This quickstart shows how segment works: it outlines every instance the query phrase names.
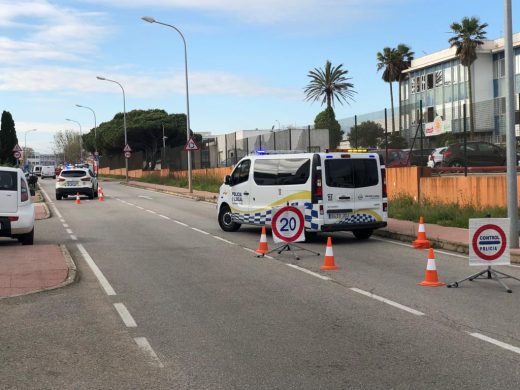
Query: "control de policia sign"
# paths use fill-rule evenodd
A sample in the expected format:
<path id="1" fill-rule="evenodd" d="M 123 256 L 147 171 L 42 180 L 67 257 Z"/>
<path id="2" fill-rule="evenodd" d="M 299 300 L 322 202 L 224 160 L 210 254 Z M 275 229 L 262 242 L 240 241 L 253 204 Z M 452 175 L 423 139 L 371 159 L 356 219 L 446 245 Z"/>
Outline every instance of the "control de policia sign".
<path id="1" fill-rule="evenodd" d="M 469 219 L 469 265 L 483 265 L 487 266 L 498 265 L 510 265 L 509 236 L 509 230 L 510 222 L 509 218 L 483 218 L 481 219 Z"/>

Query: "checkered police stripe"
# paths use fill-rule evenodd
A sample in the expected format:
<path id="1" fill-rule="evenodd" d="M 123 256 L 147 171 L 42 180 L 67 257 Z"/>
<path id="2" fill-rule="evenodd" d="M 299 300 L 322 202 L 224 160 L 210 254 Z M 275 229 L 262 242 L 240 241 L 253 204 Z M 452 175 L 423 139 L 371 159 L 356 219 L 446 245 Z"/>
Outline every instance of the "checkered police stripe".
<path id="1" fill-rule="evenodd" d="M 372 215 L 366 214 L 355 214 L 350 216 L 339 222 L 338 223 L 342 224 L 346 224 L 365 223 L 376 222 L 376 220 Z"/>
<path id="2" fill-rule="evenodd" d="M 231 217 L 234 222 L 244 223 L 248 223 L 260 225 L 265 225 L 266 223 L 271 221 L 272 214 L 272 210 L 266 210 L 268 211 L 251 214 L 247 213 L 242 214 L 240 213 L 231 213 Z"/>

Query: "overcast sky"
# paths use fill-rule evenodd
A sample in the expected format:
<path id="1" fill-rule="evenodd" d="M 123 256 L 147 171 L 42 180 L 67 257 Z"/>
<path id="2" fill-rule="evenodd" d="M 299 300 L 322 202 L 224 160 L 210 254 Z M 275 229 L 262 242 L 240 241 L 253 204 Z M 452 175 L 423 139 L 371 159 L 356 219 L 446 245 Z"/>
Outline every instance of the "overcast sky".
<path id="1" fill-rule="evenodd" d="M 347 69 L 357 92 L 354 103 L 335 107 L 337 119 L 389 108 L 389 90 L 376 69 L 376 53 L 386 46 L 409 45 L 418 57 L 448 47 L 449 24 L 466 16 L 476 16 L 488 24 L 488 39 L 500 37 L 503 30 L 503 1 L 492 0 L 311 0 L 72 0 L 68 1 L 38 0 L 0 0 L 0 111 L 9 111 L 14 119 L 19 140 L 23 147 L 26 130 L 38 129 L 27 134 L 27 145 L 41 152 L 52 152 L 54 131 L 69 129 L 79 130 L 79 126 L 65 118 L 80 122 L 84 134 L 94 127 L 93 113 L 74 104 L 92 107 L 99 123 L 112 119 L 115 114 L 123 111 L 123 93 L 116 84 L 97 80 L 97 75 L 118 81 L 123 85 L 126 95 L 126 110 L 160 108 L 172 113 L 186 113 L 184 62 L 184 48 L 179 34 L 171 28 L 142 21 L 141 16 L 152 16 L 159 21 L 174 25 L 182 31 L 187 40 L 191 127 L 196 132 L 228 133 L 236 130 L 292 126 L 312 124 L 316 114 L 323 109 L 319 102 L 312 103 L 304 101 L 303 89 L 308 81 L 307 73 L 329 60 L 335 65 L 342 64 Z M 513 0 L 513 15 L 520 15 L 520 0 Z M 519 21 L 517 16 L 513 21 L 513 31 L 520 31 Z"/>

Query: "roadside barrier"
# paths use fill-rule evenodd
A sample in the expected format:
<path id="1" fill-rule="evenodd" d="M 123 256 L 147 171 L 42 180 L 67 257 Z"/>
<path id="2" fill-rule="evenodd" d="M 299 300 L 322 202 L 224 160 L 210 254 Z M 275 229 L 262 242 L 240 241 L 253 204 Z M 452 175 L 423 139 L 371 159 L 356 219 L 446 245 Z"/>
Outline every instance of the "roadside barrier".
<path id="1" fill-rule="evenodd" d="M 77 192 L 76 197 L 75 204 L 79 204 L 81 203 L 80 198 L 79 192 Z"/>
<path id="2" fill-rule="evenodd" d="M 260 240 L 258 249 L 254 252 L 257 254 L 257 257 L 264 256 L 269 250 L 268 251 L 268 246 L 266 234 L 266 230 L 265 226 L 262 226 L 262 228 Z"/>
<path id="3" fill-rule="evenodd" d="M 422 215 L 421 217 L 420 215 L 419 224 L 417 238 L 412 244 L 415 249 L 426 249 L 430 248 L 430 242 L 431 241 L 427 240 L 426 235 L 425 228 Z"/>
<path id="4" fill-rule="evenodd" d="M 335 270 L 339 268 L 335 265 L 335 260 L 334 258 L 332 246 L 332 240 L 330 236 L 329 235 L 327 242 L 326 251 L 324 259 L 324 264 L 319 268 L 322 270 Z"/>
<path id="5" fill-rule="evenodd" d="M 434 252 L 432 248 L 429 248 L 429 251 L 427 263 L 427 267 L 425 273 L 425 280 L 419 283 L 417 285 L 433 287 L 437 287 L 445 285 L 445 283 L 439 282 L 436 266 Z"/>

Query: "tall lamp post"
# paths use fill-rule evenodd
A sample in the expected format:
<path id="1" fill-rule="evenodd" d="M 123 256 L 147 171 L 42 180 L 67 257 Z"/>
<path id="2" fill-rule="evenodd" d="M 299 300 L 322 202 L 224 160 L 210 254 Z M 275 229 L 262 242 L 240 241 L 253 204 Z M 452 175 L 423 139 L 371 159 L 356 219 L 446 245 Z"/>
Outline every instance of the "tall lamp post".
<path id="1" fill-rule="evenodd" d="M 29 129 L 31 130 L 26 130 L 24 136 L 24 165 L 28 164 L 27 163 L 27 141 L 26 143 L 27 137 L 27 133 L 35 131 L 37 131 L 37 129 Z"/>
<path id="2" fill-rule="evenodd" d="M 95 133 L 94 145 L 95 153 L 95 158 L 97 161 L 97 124 L 96 115 L 93 109 L 89 107 L 78 104 L 76 104 L 77 107 L 84 108 L 89 110 L 93 113 L 94 119 L 95 128 L 94 126 Z"/>
<path id="3" fill-rule="evenodd" d="M 80 122 L 70 119 L 66 119 L 67 121 L 74 122 L 78 124 L 80 129 L 80 158 L 82 164 L 83 162 L 83 155 L 82 138 L 82 128 Z"/>
<path id="4" fill-rule="evenodd" d="M 186 93 L 187 127 L 187 143 L 190 139 L 190 124 L 189 101 L 188 73 L 187 52 L 187 48 L 186 41 L 181 31 L 176 27 L 172 25 L 166 23 L 160 22 L 149 16 L 145 16 L 141 18 L 147 22 L 151 23 L 155 23 L 166 26 L 172 28 L 178 32 L 182 39 L 184 45 L 185 65 L 185 75 Z M 191 151 L 192 150 L 187 150 L 188 174 L 188 184 L 189 192 L 193 193 L 192 180 Z"/>
<path id="5" fill-rule="evenodd" d="M 123 95 L 124 120 L 124 139 L 125 147 L 128 143 L 127 136 L 126 113 L 126 103 L 125 92 L 123 87 L 119 82 L 99 76 L 97 76 L 98 81 L 99 80 L 111 82 L 117 84 L 121 88 Z M 125 179 L 127 183 L 128 181 L 128 159 L 125 155 Z"/>

